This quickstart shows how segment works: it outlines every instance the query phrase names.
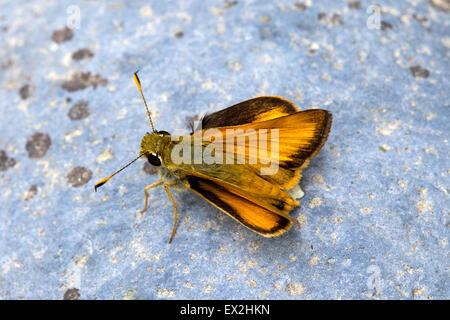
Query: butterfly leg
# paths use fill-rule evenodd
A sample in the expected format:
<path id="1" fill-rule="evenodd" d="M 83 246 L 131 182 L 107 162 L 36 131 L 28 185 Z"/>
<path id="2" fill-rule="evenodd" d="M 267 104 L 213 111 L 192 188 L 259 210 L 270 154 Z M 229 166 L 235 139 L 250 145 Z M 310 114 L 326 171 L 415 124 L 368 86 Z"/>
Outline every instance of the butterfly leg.
<path id="1" fill-rule="evenodd" d="M 169 186 L 176 183 L 178 181 L 174 180 L 164 185 L 165 190 L 171 201 L 174 207 L 174 224 L 171 235 L 169 241 L 169 243 L 171 243 L 175 235 L 177 226 L 177 206 L 174 200 L 168 187 Z"/>
<path id="2" fill-rule="evenodd" d="M 146 211 L 147 208 L 149 195 L 147 191 L 152 188 L 156 187 L 162 184 L 163 184 L 163 180 L 159 180 L 145 187 L 144 191 L 145 195 L 145 202 L 144 209 L 139 212 L 142 214 Z"/>

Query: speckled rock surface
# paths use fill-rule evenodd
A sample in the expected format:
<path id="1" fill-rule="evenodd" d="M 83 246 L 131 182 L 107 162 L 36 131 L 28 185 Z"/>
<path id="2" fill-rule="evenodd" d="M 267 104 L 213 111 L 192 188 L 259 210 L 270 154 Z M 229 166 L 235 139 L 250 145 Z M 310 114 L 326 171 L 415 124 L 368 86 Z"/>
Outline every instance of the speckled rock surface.
<path id="1" fill-rule="evenodd" d="M 449 299 L 449 161 L 450 35 L 449 2 L 445 0 L 376 1 L 381 6 L 372 8 L 372 1 L 218 1 L 142 1 L 54 1 L 0 2 L 0 299 L 103 299 L 236 299 Z M 301 184 L 305 192 L 301 207 L 292 213 L 302 227 L 270 240 L 251 232 L 194 195 L 174 193 L 180 212 L 179 229 L 172 245 L 167 243 L 173 223 L 172 207 L 163 189 L 152 190 L 149 211 L 139 219 L 144 198 L 143 187 L 158 178 L 143 160 L 128 168 L 94 194 L 93 184 L 137 156 L 141 137 L 149 130 L 144 107 L 131 75 L 137 68 L 158 129 L 170 131 L 185 127 L 185 118 L 220 109 L 255 96 L 267 94 L 284 96 L 303 108 L 324 108 L 333 112 L 334 124 L 327 144 L 305 172 Z"/>

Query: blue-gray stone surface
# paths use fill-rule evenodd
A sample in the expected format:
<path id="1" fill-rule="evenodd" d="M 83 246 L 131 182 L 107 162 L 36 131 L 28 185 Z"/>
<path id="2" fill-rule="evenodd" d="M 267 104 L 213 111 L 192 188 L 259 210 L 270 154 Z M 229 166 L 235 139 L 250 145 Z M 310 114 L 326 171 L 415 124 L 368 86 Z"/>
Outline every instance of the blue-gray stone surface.
<path id="1" fill-rule="evenodd" d="M 449 299 L 449 197 L 450 3 L 445 0 L 377 1 L 377 7 L 370 1 L 300 1 L 200 0 L 160 1 L 19 1 L 0 1 L 0 299 L 250 299 Z M 305 171 L 300 184 L 306 193 L 299 208 L 291 213 L 302 225 L 277 238 L 265 238 L 253 233 L 193 194 L 174 192 L 179 211 L 179 228 L 172 245 L 167 243 L 173 223 L 173 208 L 162 188 L 151 191 L 149 208 L 141 220 L 145 186 L 158 178 L 142 160 L 124 170 L 94 194 L 94 184 L 138 155 L 140 140 L 149 128 L 146 113 L 131 75 L 138 69 L 157 129 L 169 131 L 185 127 L 186 118 L 220 109 L 258 95 L 283 95 L 304 109 L 321 108 L 332 111 L 335 120 L 327 143 Z"/>

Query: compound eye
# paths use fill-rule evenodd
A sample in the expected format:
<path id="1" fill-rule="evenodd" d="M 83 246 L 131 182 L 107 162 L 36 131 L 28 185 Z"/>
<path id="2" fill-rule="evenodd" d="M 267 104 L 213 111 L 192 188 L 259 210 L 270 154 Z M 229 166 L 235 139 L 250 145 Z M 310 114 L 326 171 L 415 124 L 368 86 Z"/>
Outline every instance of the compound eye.
<path id="1" fill-rule="evenodd" d="M 161 166 L 161 162 L 157 155 L 153 154 L 148 154 L 147 157 L 149 162 L 154 166 Z"/>

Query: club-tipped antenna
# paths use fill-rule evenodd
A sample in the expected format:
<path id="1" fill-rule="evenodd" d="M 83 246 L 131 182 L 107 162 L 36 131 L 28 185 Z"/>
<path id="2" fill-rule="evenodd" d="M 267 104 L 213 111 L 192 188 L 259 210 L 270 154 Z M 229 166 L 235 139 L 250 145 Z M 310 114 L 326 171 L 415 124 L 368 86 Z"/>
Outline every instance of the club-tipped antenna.
<path id="1" fill-rule="evenodd" d="M 146 153 L 142 153 L 136 158 L 120 169 L 111 175 L 104 179 L 103 179 L 96 183 L 94 188 L 96 193 L 98 187 L 103 185 L 111 178 L 115 175 L 123 170 L 129 166 L 145 154 Z"/>
<path id="2" fill-rule="evenodd" d="M 150 121 L 150 125 L 152 129 L 153 132 L 155 132 L 154 126 L 152 121 L 150 112 L 148 107 L 144 96 L 142 90 L 140 81 L 138 75 L 137 75 L 139 71 L 138 69 L 134 74 L 134 80 L 138 88 L 144 102 L 149 120 Z"/>

